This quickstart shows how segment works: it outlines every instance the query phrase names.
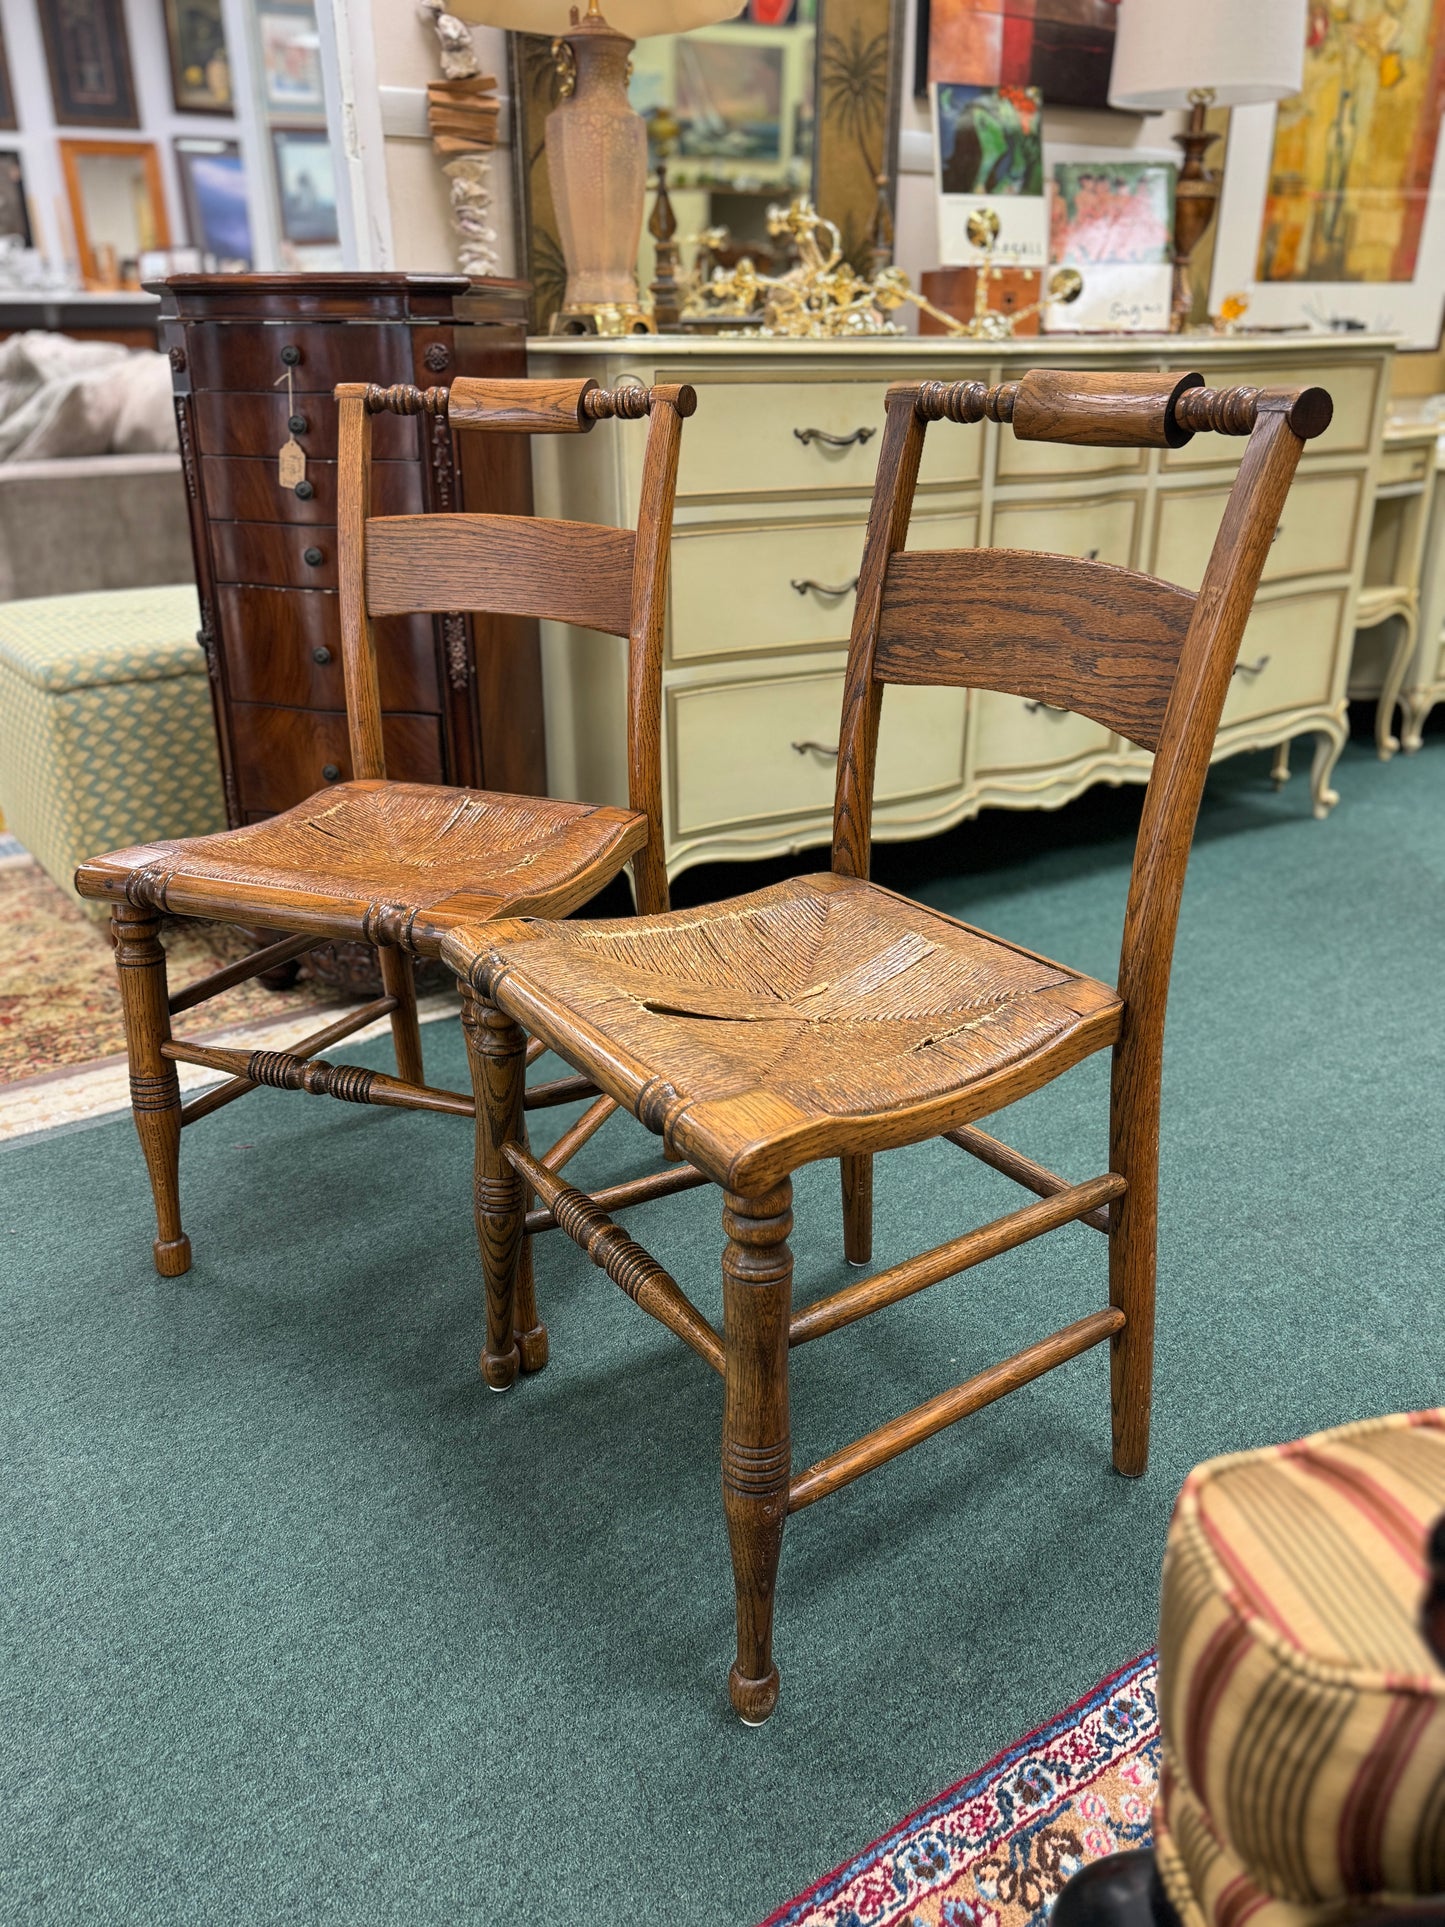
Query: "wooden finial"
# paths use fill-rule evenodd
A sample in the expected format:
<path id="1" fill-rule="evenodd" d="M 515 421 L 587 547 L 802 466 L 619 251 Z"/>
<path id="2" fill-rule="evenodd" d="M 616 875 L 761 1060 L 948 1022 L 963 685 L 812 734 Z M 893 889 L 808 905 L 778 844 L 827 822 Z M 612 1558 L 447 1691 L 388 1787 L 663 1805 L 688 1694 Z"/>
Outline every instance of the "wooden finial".
<path id="1" fill-rule="evenodd" d="M 656 244 L 655 276 L 650 284 L 655 324 L 660 331 L 675 327 L 680 317 L 680 250 L 676 242 L 677 222 L 668 191 L 665 161 L 657 164 L 657 189 L 648 229 Z"/>

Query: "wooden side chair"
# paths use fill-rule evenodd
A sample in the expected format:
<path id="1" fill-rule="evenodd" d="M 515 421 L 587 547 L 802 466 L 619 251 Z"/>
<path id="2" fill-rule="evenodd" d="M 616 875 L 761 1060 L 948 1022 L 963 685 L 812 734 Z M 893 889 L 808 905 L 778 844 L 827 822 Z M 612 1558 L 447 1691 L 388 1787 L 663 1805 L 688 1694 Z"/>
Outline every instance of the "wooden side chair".
<path id="1" fill-rule="evenodd" d="M 516 920 L 452 928 L 442 952 L 469 990 L 490 1350 L 507 1351 L 521 1233 L 559 1226 L 635 1301 L 686 1341 L 723 1377 L 722 1493 L 734 1565 L 738 1638 L 730 1697 L 745 1721 L 765 1720 L 779 1693 L 771 1646 L 775 1578 L 785 1518 L 1086 1348 L 1111 1341 L 1114 1465 L 1130 1476 L 1144 1473 L 1150 1416 L 1160 1075 L 1165 1003 L 1185 866 L 1215 732 L 1253 595 L 1304 441 L 1327 427 L 1332 403 L 1321 389 L 1205 390 L 1198 375 L 1029 373 L 1015 383 L 898 384 L 890 389 L 845 684 L 831 869 L 705 909 L 582 925 Z M 868 882 L 875 749 L 887 683 L 977 685 L 1079 710 L 1155 753 L 1132 874 L 1117 990 Z M 909 552 L 904 547 L 927 424 L 990 418 L 1027 440 L 1177 448 L 1202 429 L 1250 436 L 1199 595 L 1099 562 L 1003 551 Z M 789 1351 L 1074 1219 L 1108 1236 L 1109 1304 L 793 1474 L 789 1428 Z M 574 1190 L 528 1152 L 522 1129 L 524 1025 L 663 1139 L 677 1176 L 723 1189 L 723 1333 L 717 1333 L 670 1276 L 610 1218 L 608 1200 Z M 816 1159 L 842 1157 L 850 1256 L 867 1253 L 873 1153 L 941 1136 L 1038 1195 L 1026 1208 L 793 1311 L 791 1172 Z M 980 1130 L 976 1122 L 1107 1046 L 1114 1051 L 1109 1170 L 1080 1184 L 1064 1179 Z"/>
<path id="2" fill-rule="evenodd" d="M 192 1262 L 178 1201 L 180 1131 L 262 1084 L 390 1107 L 474 1116 L 474 1098 L 425 1084 L 412 958 L 437 955 L 446 929 L 497 914 L 569 915 L 631 861 L 640 907 L 662 912 L 668 905 L 660 810 L 660 690 L 670 539 L 682 421 L 696 409 L 690 386 L 600 388 L 594 381 L 460 381 L 442 388 L 339 386 L 338 546 L 345 687 L 353 775 L 272 819 L 213 836 L 144 845 L 93 859 L 75 873 L 82 895 L 110 901 L 136 1120 L 157 1212 L 156 1269 L 179 1276 Z M 386 780 L 372 618 L 459 609 L 556 619 L 626 638 L 629 650 L 628 809 Z M 637 531 L 529 517 L 461 513 L 376 517 L 369 514 L 371 417 L 378 412 L 425 413 L 468 433 L 589 433 L 598 421 L 649 419 Z M 364 940 L 378 949 L 384 994 L 284 1052 L 214 1048 L 173 1037 L 171 1019 L 240 982 L 331 940 Z M 158 937 L 162 912 L 291 933 L 178 993 L 168 995 L 165 954 Z M 330 1062 L 319 1053 L 384 1015 L 391 1020 L 398 1075 Z M 528 1272 L 518 1302 L 520 1361 L 530 1370 L 546 1362 L 546 1333 L 535 1317 Z M 176 1068 L 180 1061 L 230 1073 L 228 1082 L 182 1104 Z M 575 1098 L 579 1079 L 565 1079 L 528 1094 L 538 1107 Z"/>

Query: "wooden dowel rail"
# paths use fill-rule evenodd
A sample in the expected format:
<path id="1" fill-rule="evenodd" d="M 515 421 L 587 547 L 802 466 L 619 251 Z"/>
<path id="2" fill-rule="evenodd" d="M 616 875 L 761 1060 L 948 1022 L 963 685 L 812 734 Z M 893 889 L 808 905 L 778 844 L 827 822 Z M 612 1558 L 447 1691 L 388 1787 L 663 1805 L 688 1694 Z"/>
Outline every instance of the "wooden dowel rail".
<path id="1" fill-rule="evenodd" d="M 616 1100 L 602 1095 L 585 1111 L 580 1118 L 557 1138 L 541 1160 L 553 1173 L 558 1173 L 618 1108 Z"/>
<path id="2" fill-rule="evenodd" d="M 1069 1181 L 974 1126 L 962 1126 L 942 1134 L 944 1138 L 982 1162 L 1042 1197 L 1047 1197 L 1070 1188 Z M 1079 1220 L 1107 1235 L 1109 1227 L 1107 1206 L 1081 1214 Z"/>
<path id="3" fill-rule="evenodd" d="M 687 1164 L 680 1164 L 587 1194 L 597 1206 L 609 1213 L 694 1188 L 710 1182 L 706 1175 Z M 527 1212 L 524 1228 L 529 1235 L 537 1235 L 557 1228 L 557 1220 L 549 1208 Z M 556 1168 L 547 1164 L 549 1171 Z"/>
<path id="4" fill-rule="evenodd" d="M 368 1004 L 352 1010 L 325 1028 L 297 1042 L 288 1054 L 301 1059 L 310 1058 L 396 1009 L 396 1001 L 387 995 Z M 258 1087 L 258 1080 L 242 1075 L 199 1096 L 182 1107 L 181 1127 L 199 1120 Z M 198 1061 L 182 1057 L 178 1047 L 184 1040 L 173 1040 L 171 1044 L 162 1046 L 162 1053 L 178 1061 Z"/>
<path id="5" fill-rule="evenodd" d="M 722 1376 L 725 1371 L 723 1344 L 717 1333 L 661 1265 L 607 1216 L 597 1199 L 566 1184 L 516 1143 L 505 1147 L 506 1158 L 542 1200 L 557 1224 L 638 1307 L 680 1337 Z"/>
<path id="6" fill-rule="evenodd" d="M 546 1053 L 547 1047 L 542 1039 L 533 1036 L 528 1042 L 526 1049 L 524 1064 L 528 1068 Z"/>
<path id="7" fill-rule="evenodd" d="M 246 981 L 317 947 L 324 940 L 309 934 L 289 937 L 258 950 L 174 993 L 168 999 L 169 1013 L 176 1015 L 207 1001 L 239 983 Z"/>
<path id="8" fill-rule="evenodd" d="M 527 1087 L 524 1099 L 525 1108 L 529 1110 L 553 1107 L 598 1095 L 597 1087 L 593 1080 L 583 1075 L 575 1075 Z"/>
<path id="9" fill-rule="evenodd" d="M 1123 1327 L 1126 1319 L 1120 1309 L 1109 1307 L 1072 1324 L 891 1421 L 807 1469 L 790 1483 L 788 1511 L 793 1513 L 826 1496 L 919 1443 L 1108 1338 Z"/>
<path id="10" fill-rule="evenodd" d="M 162 1054 L 174 1060 L 224 1071 L 251 1083 L 333 1097 L 341 1101 L 439 1113 L 474 1118 L 475 1100 L 463 1094 L 417 1085 L 365 1067 L 331 1062 L 309 1051 L 246 1051 L 173 1041 L 162 1045 Z M 377 1003 L 394 1009 L 395 1001 L 387 997 Z"/>
<path id="11" fill-rule="evenodd" d="M 810 1304 L 792 1318 L 789 1331 L 790 1347 L 809 1342 L 1059 1227 L 1125 1192 L 1125 1180 L 1115 1173 L 1108 1173 L 1079 1185 L 1067 1187 L 1053 1195 Z"/>

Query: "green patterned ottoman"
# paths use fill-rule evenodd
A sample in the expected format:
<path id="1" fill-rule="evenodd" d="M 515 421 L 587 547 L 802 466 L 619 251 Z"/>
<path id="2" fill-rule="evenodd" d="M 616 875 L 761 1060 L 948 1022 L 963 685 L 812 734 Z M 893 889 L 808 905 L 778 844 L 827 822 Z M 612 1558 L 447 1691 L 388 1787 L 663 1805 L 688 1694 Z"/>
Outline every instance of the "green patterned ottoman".
<path id="1" fill-rule="evenodd" d="M 115 848 L 224 829 L 225 817 L 206 660 L 196 641 L 198 610 L 195 588 L 189 584 L 41 598 L 0 604 L 0 812 L 12 833 L 73 898 L 72 873 L 80 861 Z M 87 913 L 104 919 L 106 905 L 86 902 Z"/>

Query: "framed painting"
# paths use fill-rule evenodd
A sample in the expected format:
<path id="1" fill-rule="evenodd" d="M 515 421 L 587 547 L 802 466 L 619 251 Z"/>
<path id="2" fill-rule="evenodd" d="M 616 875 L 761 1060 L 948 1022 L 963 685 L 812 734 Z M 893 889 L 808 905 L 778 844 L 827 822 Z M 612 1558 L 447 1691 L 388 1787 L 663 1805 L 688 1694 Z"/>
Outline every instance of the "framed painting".
<path id="1" fill-rule="evenodd" d="M 988 88 L 1037 88 L 1045 105 L 1107 109 L 1119 0 L 919 0 L 914 92 L 923 93 L 928 83 L 959 83 Z"/>
<path id="2" fill-rule="evenodd" d="M 174 148 L 188 235 L 192 247 L 214 260 L 220 272 L 248 272 L 253 256 L 246 177 L 240 147 L 236 142 L 192 137 L 176 138 Z"/>
<path id="3" fill-rule="evenodd" d="M 998 222 L 991 260 L 1008 268 L 1041 268 L 1048 261 L 1046 201 L 1044 195 L 1041 104 L 1037 89 L 994 89 L 935 82 L 932 88 L 939 259 L 946 266 L 974 266 L 986 258 L 968 237 L 969 220 L 977 213 L 992 214 Z"/>
<path id="4" fill-rule="evenodd" d="M 122 0 L 48 0 L 37 9 L 43 34 L 50 79 L 54 119 L 62 126 L 136 128 L 140 125 Z"/>
<path id="5" fill-rule="evenodd" d="M 23 247 L 30 248 L 33 243 L 21 156 L 13 151 L 0 151 L 0 239 L 18 238 Z"/>
<path id="6" fill-rule="evenodd" d="M 272 129 L 273 152 L 283 239 L 296 247 L 334 245 L 340 240 L 334 156 L 328 134 L 317 129 Z"/>
<path id="7" fill-rule="evenodd" d="M 171 246 L 157 148 L 146 141 L 61 140 L 59 147 L 81 273 L 88 289 L 140 286 L 139 262 L 142 254 Z"/>
<path id="8" fill-rule="evenodd" d="M 1170 324 L 1173 281 L 1173 235 L 1176 162 L 1165 157 L 1140 158 L 1138 154 L 1069 149 L 1049 152 L 1050 180 L 1049 262 L 1054 266 L 1078 269 L 1084 285 L 1072 302 L 1047 301 L 1042 318 L 1046 331 L 1074 333 L 1168 333 Z"/>
<path id="9" fill-rule="evenodd" d="M 1445 314 L 1445 144 L 1440 135 L 1445 107 L 1445 0 L 1344 0 L 1344 4 L 1309 8 L 1303 90 L 1278 105 L 1233 110 L 1210 289 L 1212 313 L 1232 294 L 1246 298 L 1248 324 L 1274 328 L 1360 329 L 1396 334 L 1408 348 L 1435 349 Z"/>
<path id="10" fill-rule="evenodd" d="M 3 22 L 0 22 L 0 129 L 14 132 L 18 127 L 14 96 L 10 78 L 4 40 Z"/>
<path id="11" fill-rule="evenodd" d="M 267 0 L 256 11 L 264 100 L 269 112 L 285 115 L 323 115 L 325 107 L 320 54 L 320 41 L 314 8 L 307 0 Z"/>
<path id="12" fill-rule="evenodd" d="M 172 92 L 177 112 L 231 114 L 234 110 L 229 59 L 222 12 L 222 0 L 163 0 L 171 72 Z"/>

